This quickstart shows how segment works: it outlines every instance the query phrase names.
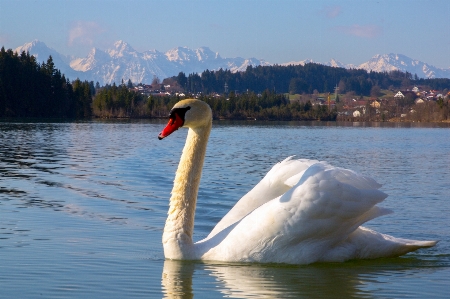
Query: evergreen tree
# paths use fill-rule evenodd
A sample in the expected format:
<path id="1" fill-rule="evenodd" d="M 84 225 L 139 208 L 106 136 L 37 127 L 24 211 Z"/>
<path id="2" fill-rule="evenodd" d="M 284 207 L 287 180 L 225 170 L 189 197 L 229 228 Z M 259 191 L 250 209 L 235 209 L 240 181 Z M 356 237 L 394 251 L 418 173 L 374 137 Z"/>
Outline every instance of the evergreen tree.
<path id="1" fill-rule="evenodd" d="M 181 87 L 183 88 L 187 88 L 187 79 L 186 75 L 182 72 L 179 72 L 178 77 L 177 75 L 176 80 Z"/>
<path id="2" fill-rule="evenodd" d="M 71 85 L 55 66 L 51 56 L 41 65 L 37 63 L 35 58 L 28 53 L 23 52 L 19 55 L 10 49 L 6 51 L 3 47 L 0 51 L 0 116 L 35 117 L 72 117 L 71 109 L 75 100 L 72 92 L 71 94 Z"/>

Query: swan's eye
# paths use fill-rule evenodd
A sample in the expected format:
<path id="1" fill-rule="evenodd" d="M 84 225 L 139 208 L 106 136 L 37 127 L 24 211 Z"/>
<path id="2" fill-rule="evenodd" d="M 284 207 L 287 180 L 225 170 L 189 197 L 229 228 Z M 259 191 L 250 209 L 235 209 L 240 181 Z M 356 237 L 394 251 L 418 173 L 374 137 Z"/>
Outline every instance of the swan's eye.
<path id="1" fill-rule="evenodd" d="M 173 108 L 170 112 L 169 116 L 170 120 L 173 123 L 176 119 L 177 114 L 178 116 L 178 117 L 182 119 L 182 120 L 184 124 L 185 116 L 186 112 L 192 108 L 189 106 L 186 107 L 182 108 Z"/>

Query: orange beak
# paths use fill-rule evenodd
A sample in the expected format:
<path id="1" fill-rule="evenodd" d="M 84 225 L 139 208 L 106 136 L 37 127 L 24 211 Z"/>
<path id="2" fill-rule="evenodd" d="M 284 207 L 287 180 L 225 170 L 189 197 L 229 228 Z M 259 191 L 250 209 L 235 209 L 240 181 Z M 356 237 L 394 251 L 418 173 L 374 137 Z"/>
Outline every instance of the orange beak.
<path id="1" fill-rule="evenodd" d="M 168 136 L 179 128 L 183 126 L 184 122 L 182 118 L 176 113 L 174 113 L 169 120 L 168 124 L 166 126 L 158 136 L 159 141 L 160 140 Z"/>

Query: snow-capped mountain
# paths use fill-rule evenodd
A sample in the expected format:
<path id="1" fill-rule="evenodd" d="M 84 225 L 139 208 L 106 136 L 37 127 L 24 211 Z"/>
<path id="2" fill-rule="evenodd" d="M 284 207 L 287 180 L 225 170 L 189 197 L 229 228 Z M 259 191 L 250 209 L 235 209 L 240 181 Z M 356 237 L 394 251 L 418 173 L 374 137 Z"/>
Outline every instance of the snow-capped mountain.
<path id="1" fill-rule="evenodd" d="M 293 61 L 281 64 L 281 65 L 285 66 L 292 65 L 301 65 L 303 66 L 308 63 L 315 63 L 333 67 L 350 68 L 355 68 L 355 66 L 353 64 L 349 64 L 347 65 L 340 62 L 334 59 L 332 59 L 328 62 L 325 63 L 317 62 L 311 59 L 307 59 L 305 60 L 297 61 Z"/>
<path id="2" fill-rule="evenodd" d="M 385 71 L 399 70 L 403 72 L 408 72 L 414 75 L 415 73 L 420 78 L 450 78 L 450 69 L 441 69 L 420 61 L 412 59 L 404 55 L 400 54 L 396 54 L 390 53 L 391 54 L 376 55 L 366 62 L 358 66 L 357 68 L 364 69 L 368 71 L 384 72 Z"/>
<path id="3" fill-rule="evenodd" d="M 319 63 L 317 62 L 316 62 L 311 59 L 305 59 L 307 60 L 296 61 L 292 61 L 284 63 L 281 64 L 281 66 L 297 65 L 301 65 L 303 66 L 308 63 Z"/>
<path id="4" fill-rule="evenodd" d="M 331 59 L 330 62 L 326 63 L 325 64 L 325 65 L 333 67 L 338 67 L 350 69 L 351 68 L 359 68 L 352 64 L 345 64 L 341 62 L 334 59 Z"/>
<path id="5" fill-rule="evenodd" d="M 24 51 L 28 52 L 34 56 L 38 62 L 46 62 L 50 54 L 54 61 L 58 61 L 58 63 L 63 63 L 67 64 L 71 59 L 62 55 L 55 50 L 51 48 L 47 47 L 45 43 L 37 40 L 33 41 L 25 44 L 19 47 L 14 50 L 15 52 L 20 53 Z"/>
<path id="6" fill-rule="evenodd" d="M 211 51 L 207 46 L 196 49 L 190 49 L 186 47 L 178 47 L 163 53 L 156 50 L 150 50 L 141 53 L 132 48 L 129 44 L 123 41 L 117 41 L 111 48 L 104 51 L 94 47 L 85 58 L 73 58 L 65 57 L 47 46 L 42 42 L 34 41 L 14 50 L 18 52 L 26 51 L 37 57 L 39 62 L 46 60 L 51 55 L 56 66 L 69 78 L 73 79 L 77 78 L 107 84 L 117 83 L 130 80 L 134 83 L 150 83 L 155 76 L 161 79 L 177 75 L 180 71 L 188 74 L 202 72 L 207 69 L 211 70 L 226 69 L 234 72 L 246 70 L 247 66 L 270 65 L 265 61 L 254 58 L 246 59 L 240 57 L 234 58 L 222 58 L 219 53 Z"/>
<path id="7" fill-rule="evenodd" d="M 46 43 L 36 40 L 25 44 L 13 50 L 18 53 L 22 53 L 23 51 L 28 52 L 35 57 L 38 63 L 46 62 L 51 55 L 56 68 L 60 70 L 67 78 L 74 79 L 78 78 L 83 79 L 87 78 L 83 72 L 79 72 L 76 70 L 72 69 L 70 65 L 71 57 L 65 56 L 59 53 L 55 50 L 51 48 L 47 47 Z"/>
<path id="8" fill-rule="evenodd" d="M 150 50 L 143 52 L 138 52 L 127 43 L 123 41 L 117 41 L 110 49 L 102 50 L 94 47 L 85 58 L 75 58 L 62 55 L 55 50 L 46 46 L 45 43 L 36 40 L 15 49 L 18 53 L 26 51 L 35 56 L 40 63 L 47 60 L 51 54 L 56 67 L 68 78 L 72 80 L 77 78 L 90 81 L 98 82 L 102 85 L 116 83 L 130 79 L 133 83 L 150 83 L 155 76 L 161 79 L 178 75 L 179 71 L 187 74 L 200 73 L 207 69 L 212 70 L 227 69 L 233 72 L 245 71 L 248 66 L 272 65 L 261 59 L 252 58 L 246 59 L 240 57 L 232 58 L 222 58 L 219 54 L 206 47 L 195 49 L 184 47 L 177 47 L 164 53 L 156 50 Z M 322 64 L 334 67 L 355 68 L 375 71 L 379 72 L 397 70 L 406 71 L 421 78 L 450 78 L 450 69 L 441 69 L 400 54 L 387 54 L 383 55 L 376 55 L 366 62 L 360 65 L 344 64 L 334 59 Z M 280 65 L 304 65 L 315 61 L 308 59 L 301 61 L 284 63 Z"/>
<path id="9" fill-rule="evenodd" d="M 349 64 L 345 64 L 333 59 L 325 63 L 317 62 L 310 59 L 299 61 L 294 61 L 282 64 L 283 65 L 304 65 L 307 63 L 316 63 L 334 67 L 340 67 L 350 69 L 350 68 L 359 69 L 363 69 L 367 71 L 386 72 L 397 70 L 404 72 L 408 72 L 413 75 L 417 74 L 418 78 L 450 78 L 450 68 L 446 69 L 438 68 L 417 60 L 412 59 L 404 55 L 391 53 L 382 55 L 378 54 L 374 56 L 368 61 L 359 65 Z"/>

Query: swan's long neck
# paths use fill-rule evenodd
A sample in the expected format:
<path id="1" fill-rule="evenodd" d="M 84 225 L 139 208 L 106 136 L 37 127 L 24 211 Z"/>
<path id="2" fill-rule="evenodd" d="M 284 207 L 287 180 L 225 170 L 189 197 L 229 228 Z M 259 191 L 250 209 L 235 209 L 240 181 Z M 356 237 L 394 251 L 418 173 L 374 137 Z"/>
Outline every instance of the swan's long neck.
<path id="1" fill-rule="evenodd" d="M 165 257 L 172 259 L 194 259 L 195 257 L 193 250 L 193 234 L 195 213 L 197 197 L 207 144 L 212 124 L 211 123 L 204 127 L 193 129 L 189 129 L 186 141 L 175 177 L 174 184 L 170 201 L 170 206 L 163 234 L 163 242 Z"/>

